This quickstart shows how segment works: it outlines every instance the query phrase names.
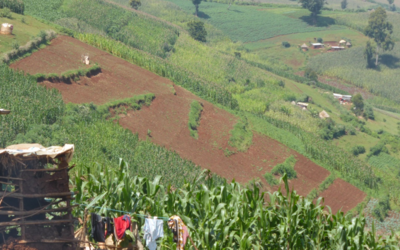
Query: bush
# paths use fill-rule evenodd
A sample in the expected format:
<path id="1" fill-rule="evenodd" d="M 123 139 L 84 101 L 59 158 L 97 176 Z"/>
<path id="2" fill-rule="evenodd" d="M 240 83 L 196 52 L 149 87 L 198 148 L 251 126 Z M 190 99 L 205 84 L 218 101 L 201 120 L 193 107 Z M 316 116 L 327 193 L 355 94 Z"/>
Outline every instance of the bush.
<path id="1" fill-rule="evenodd" d="M 204 23 L 200 21 L 192 21 L 188 23 L 189 31 L 190 36 L 194 39 L 201 42 L 206 42 L 207 31 L 205 30 Z"/>
<path id="2" fill-rule="evenodd" d="M 388 215 L 388 211 L 390 211 L 391 210 L 389 198 L 389 195 L 388 195 L 383 198 L 381 198 L 377 204 L 375 206 L 373 210 L 373 215 L 377 218 L 382 222 Z"/>
<path id="3" fill-rule="evenodd" d="M 318 81 L 318 76 L 316 72 L 310 68 L 307 68 L 304 73 L 304 77 L 305 77 L 310 80 L 313 81 Z"/>
<path id="4" fill-rule="evenodd" d="M 282 46 L 286 48 L 289 48 L 291 46 L 289 42 L 282 42 Z"/>
<path id="5" fill-rule="evenodd" d="M 389 152 L 384 143 L 378 143 L 378 144 L 370 148 L 370 151 L 368 155 L 368 158 L 374 155 L 376 156 L 380 154 L 381 153 L 385 153 L 389 154 Z"/>
<path id="6" fill-rule="evenodd" d="M 374 115 L 373 110 L 370 106 L 366 106 L 364 109 L 363 117 L 367 120 L 369 120 L 367 119 L 373 120 L 375 119 Z"/>
<path id="7" fill-rule="evenodd" d="M 297 174 L 295 170 L 294 171 L 294 166 L 296 162 L 296 160 L 292 154 L 291 156 L 286 159 L 285 162 L 277 165 L 272 169 L 271 173 L 275 175 L 279 175 L 283 176 L 285 173 L 289 179 L 297 178 Z"/>
<path id="8" fill-rule="evenodd" d="M 323 41 L 323 39 L 321 38 L 319 38 L 317 39 L 318 43 L 322 43 Z"/>
<path id="9" fill-rule="evenodd" d="M 18 50 L 20 47 L 19 43 L 15 40 L 14 39 L 12 43 L 12 47 L 14 50 Z"/>
<path id="10" fill-rule="evenodd" d="M 307 94 L 303 94 L 295 99 L 297 100 L 295 101 L 300 102 L 308 102 L 309 96 Z"/>
<path id="11" fill-rule="evenodd" d="M 2 17 L 11 19 L 12 18 L 11 11 L 9 8 L 3 8 L 0 12 L 0 17 Z"/>
<path id="12" fill-rule="evenodd" d="M 233 129 L 230 132 L 231 136 L 229 141 L 229 145 L 236 148 L 241 152 L 245 152 L 252 143 L 253 134 L 249 126 L 248 122 L 247 117 L 242 117 L 235 125 Z"/>
<path id="13" fill-rule="evenodd" d="M 203 109 L 202 105 L 197 101 L 193 101 L 191 104 L 190 108 L 189 117 L 188 127 L 189 127 L 190 134 L 193 138 L 198 139 L 198 134 L 197 130 L 198 126 L 199 126 L 201 113 Z"/>
<path id="14" fill-rule="evenodd" d="M 360 145 L 359 145 L 352 147 L 351 152 L 354 156 L 358 156 L 360 154 L 364 154 L 366 151 L 365 147 Z"/>
<path id="15" fill-rule="evenodd" d="M 268 172 L 264 174 L 264 177 L 268 184 L 272 186 L 274 186 L 278 184 L 279 184 L 278 180 L 276 179 L 272 173 Z"/>

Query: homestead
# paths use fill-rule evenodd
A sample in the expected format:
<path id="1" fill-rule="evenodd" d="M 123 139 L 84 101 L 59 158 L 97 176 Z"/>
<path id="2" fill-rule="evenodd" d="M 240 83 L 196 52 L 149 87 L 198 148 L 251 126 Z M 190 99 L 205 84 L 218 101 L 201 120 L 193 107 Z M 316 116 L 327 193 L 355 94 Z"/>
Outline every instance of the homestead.
<path id="1" fill-rule="evenodd" d="M 351 100 L 352 96 L 350 95 L 345 95 L 334 93 L 333 94 L 334 98 L 337 99 L 342 102 L 351 102 Z"/>
<path id="2" fill-rule="evenodd" d="M 71 159 L 74 151 L 74 145 L 67 144 L 63 147 L 56 146 L 45 148 L 39 144 L 18 144 L 0 150 L 0 177 L 1 183 L 0 190 L 2 194 L 0 210 L 0 244 L 7 249 L 35 249 L 73 249 L 74 237 L 74 231 L 71 202 L 72 197 L 69 188 L 69 177 L 68 173 L 73 167 L 69 167 L 68 163 Z"/>
<path id="3" fill-rule="evenodd" d="M 319 49 L 324 47 L 324 44 L 320 43 L 311 43 L 312 48 L 315 49 Z"/>

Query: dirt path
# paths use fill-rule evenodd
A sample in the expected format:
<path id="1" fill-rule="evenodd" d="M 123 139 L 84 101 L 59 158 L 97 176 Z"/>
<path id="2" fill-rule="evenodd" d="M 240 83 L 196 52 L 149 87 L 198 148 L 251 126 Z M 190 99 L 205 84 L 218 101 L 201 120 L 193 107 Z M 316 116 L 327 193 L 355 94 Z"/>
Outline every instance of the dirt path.
<path id="1" fill-rule="evenodd" d="M 131 111 L 124 115 L 120 115 L 119 124 L 137 134 L 142 139 L 147 139 L 148 130 L 152 131 L 149 139 L 156 143 L 176 152 L 183 158 L 189 159 L 198 165 L 230 180 L 234 179 L 242 184 L 256 178 L 262 181 L 266 190 L 273 191 L 278 189 L 269 187 L 262 176 L 277 164 L 282 162 L 291 155 L 295 156 L 297 160 L 295 168 L 299 178 L 290 181 L 290 185 L 301 195 L 305 196 L 314 188 L 318 187 L 321 182 L 329 176 L 329 171 L 317 165 L 308 159 L 271 138 L 255 133 L 253 139 L 253 143 L 246 152 L 238 152 L 228 157 L 225 153 L 227 149 L 234 151 L 229 145 L 230 131 L 237 121 L 237 117 L 222 109 L 218 108 L 188 91 L 174 84 L 169 80 L 158 76 L 148 71 L 72 38 L 62 36 L 54 39 L 51 45 L 10 66 L 32 74 L 39 73 L 60 73 L 64 71 L 83 67 L 80 59 L 82 53 L 90 53 L 91 63 L 99 63 L 103 72 L 91 78 L 84 78 L 71 84 L 46 82 L 41 83 L 50 88 L 56 88 L 61 92 L 65 102 L 82 103 L 92 102 L 97 104 L 101 104 L 111 100 L 129 97 L 145 93 L 154 93 L 156 97 L 150 106 L 138 111 Z M 188 127 L 188 116 L 192 100 L 200 101 L 204 106 L 198 130 L 199 139 L 191 138 Z M 359 196 L 364 193 L 354 187 L 348 190 L 340 189 L 336 191 L 334 187 L 326 195 L 334 197 L 349 195 Z M 356 205 L 352 200 L 344 200 L 342 206 L 352 207 Z M 333 207 L 336 203 L 335 198 L 326 197 L 327 204 Z M 356 196 L 353 200 L 360 200 Z"/>

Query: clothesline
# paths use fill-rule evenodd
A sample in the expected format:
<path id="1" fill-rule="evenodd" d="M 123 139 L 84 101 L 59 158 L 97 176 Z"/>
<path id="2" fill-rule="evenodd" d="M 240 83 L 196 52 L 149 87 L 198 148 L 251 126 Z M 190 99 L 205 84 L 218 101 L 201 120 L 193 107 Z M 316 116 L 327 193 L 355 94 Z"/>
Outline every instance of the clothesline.
<path id="1" fill-rule="evenodd" d="M 90 208 L 103 209 L 104 209 L 108 211 L 117 212 L 127 214 L 141 218 L 144 218 L 153 217 L 155 216 L 150 216 L 141 214 L 136 214 L 131 212 L 119 210 L 107 208 L 97 206 L 93 206 Z M 156 216 L 159 219 L 163 219 L 161 220 L 167 221 L 170 219 L 166 217 L 160 217 Z M 82 206 L 87 206 L 86 204 L 82 204 L 74 202 L 71 203 Z"/>

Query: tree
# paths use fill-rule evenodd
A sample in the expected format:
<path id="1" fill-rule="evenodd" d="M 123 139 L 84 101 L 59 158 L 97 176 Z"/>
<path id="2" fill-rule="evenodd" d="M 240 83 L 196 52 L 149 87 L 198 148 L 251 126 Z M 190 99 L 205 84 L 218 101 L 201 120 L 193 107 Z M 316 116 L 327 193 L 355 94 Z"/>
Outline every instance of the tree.
<path id="1" fill-rule="evenodd" d="M 192 0 L 192 2 L 195 6 L 196 14 L 196 16 L 198 16 L 198 12 L 199 6 L 200 5 L 202 0 Z"/>
<path id="2" fill-rule="evenodd" d="M 364 34 L 374 39 L 376 46 L 376 58 L 375 65 L 378 65 L 379 56 L 380 48 L 384 51 L 392 50 L 394 46 L 394 41 L 391 36 L 393 32 L 393 25 L 386 21 L 387 17 L 386 11 L 381 7 L 379 7 L 373 12 L 371 14 L 368 21 L 368 25 L 365 29 Z"/>
<path id="3" fill-rule="evenodd" d="M 354 111 L 357 115 L 361 114 L 361 113 L 363 110 L 364 106 L 363 97 L 362 98 L 361 94 L 357 94 L 353 96 L 351 100 L 352 100 L 353 105 L 355 109 Z"/>
<path id="4" fill-rule="evenodd" d="M 132 8 L 136 10 L 141 6 L 141 0 L 130 0 L 130 1 L 129 3 Z"/>
<path id="5" fill-rule="evenodd" d="M 316 72 L 310 68 L 307 68 L 304 73 L 304 77 L 305 77 L 312 81 L 316 81 L 318 80 L 318 76 Z"/>
<path id="6" fill-rule="evenodd" d="M 311 13 L 312 18 L 315 26 L 316 22 L 317 24 L 317 15 L 321 13 L 321 9 L 323 8 L 324 4 L 326 4 L 325 0 L 299 0 L 303 8 L 308 9 Z"/>
<path id="7" fill-rule="evenodd" d="M 367 67 L 370 68 L 374 67 L 373 57 L 376 52 L 375 50 L 376 50 L 375 46 L 370 42 L 372 41 L 367 41 L 365 50 L 364 51 L 364 58 L 366 59 L 367 63 Z"/>
<path id="8" fill-rule="evenodd" d="M 389 5 L 393 4 L 394 0 L 388 0 Z"/>
<path id="9" fill-rule="evenodd" d="M 348 4 L 347 0 L 342 0 L 341 4 L 341 8 L 344 9 L 346 9 Z"/>
<path id="10" fill-rule="evenodd" d="M 207 33 L 204 26 L 204 23 L 200 21 L 192 21 L 188 23 L 189 30 L 189 34 L 190 34 L 193 39 L 203 42 L 206 42 L 206 39 Z"/>

